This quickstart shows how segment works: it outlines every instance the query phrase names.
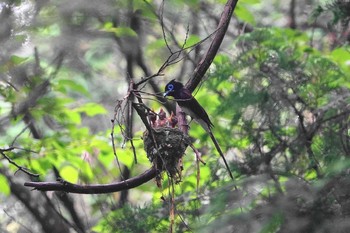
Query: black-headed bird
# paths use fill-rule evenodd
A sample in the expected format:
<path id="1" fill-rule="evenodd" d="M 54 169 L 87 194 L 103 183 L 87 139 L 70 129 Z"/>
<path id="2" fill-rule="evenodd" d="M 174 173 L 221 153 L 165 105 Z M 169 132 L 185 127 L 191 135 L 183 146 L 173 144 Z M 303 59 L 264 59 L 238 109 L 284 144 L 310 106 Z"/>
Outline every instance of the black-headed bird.
<path id="1" fill-rule="evenodd" d="M 193 96 L 189 90 L 181 83 L 174 80 L 172 80 L 165 86 L 165 90 L 164 97 L 168 96 L 172 96 L 183 111 L 202 126 L 210 136 L 216 148 L 223 160 L 232 180 L 233 176 L 229 168 L 228 164 L 220 147 L 217 141 L 212 132 L 213 123 L 210 120 L 208 115 L 204 109 L 199 103 Z"/>

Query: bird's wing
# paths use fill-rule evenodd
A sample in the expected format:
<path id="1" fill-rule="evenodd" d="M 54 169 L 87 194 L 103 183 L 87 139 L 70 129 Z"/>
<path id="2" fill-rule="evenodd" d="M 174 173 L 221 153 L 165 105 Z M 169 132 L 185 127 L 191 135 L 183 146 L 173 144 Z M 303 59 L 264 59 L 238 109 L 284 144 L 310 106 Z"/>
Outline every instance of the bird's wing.
<path id="1" fill-rule="evenodd" d="M 190 91 L 185 88 L 181 89 L 176 97 L 176 100 L 179 105 L 185 113 L 189 115 L 202 126 L 208 133 L 213 125 L 208 115 L 204 109 L 199 103 L 192 95 Z"/>
<path id="2" fill-rule="evenodd" d="M 213 126 L 212 122 L 210 120 L 208 115 L 204 109 L 199 103 L 192 95 L 190 91 L 185 88 L 182 88 L 181 90 L 177 92 L 175 98 L 178 104 L 185 113 L 189 115 L 203 127 L 208 133 L 225 164 L 227 170 L 232 180 L 233 176 L 230 170 L 229 166 L 219 145 L 211 130 Z"/>

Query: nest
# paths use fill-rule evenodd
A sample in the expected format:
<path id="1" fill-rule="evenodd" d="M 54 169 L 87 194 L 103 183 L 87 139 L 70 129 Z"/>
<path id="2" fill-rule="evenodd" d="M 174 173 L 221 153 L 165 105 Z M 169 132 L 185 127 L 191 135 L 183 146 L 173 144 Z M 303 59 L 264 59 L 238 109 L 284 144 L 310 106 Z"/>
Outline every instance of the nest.
<path id="1" fill-rule="evenodd" d="M 175 177 L 181 170 L 180 166 L 180 162 L 186 149 L 190 142 L 190 138 L 177 128 L 164 127 L 160 127 L 152 130 L 152 135 L 146 130 L 144 133 L 143 142 L 144 140 L 144 148 L 147 154 L 148 158 L 158 170 L 162 171 L 166 171 L 171 177 Z"/>

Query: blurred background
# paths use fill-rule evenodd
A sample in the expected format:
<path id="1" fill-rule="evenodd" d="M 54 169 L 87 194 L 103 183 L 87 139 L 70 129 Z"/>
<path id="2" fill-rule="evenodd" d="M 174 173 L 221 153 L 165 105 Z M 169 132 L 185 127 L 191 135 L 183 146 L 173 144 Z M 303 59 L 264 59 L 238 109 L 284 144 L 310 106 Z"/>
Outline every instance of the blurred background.
<path id="1" fill-rule="evenodd" d="M 207 111 L 215 126 L 213 131 L 226 156 L 235 178 L 231 181 L 219 156 L 205 131 L 193 121 L 190 126 L 190 136 L 206 164 L 197 169 L 196 158 L 192 150 L 188 148 L 183 160 L 182 182 L 174 186 L 175 215 L 171 216 L 171 190 L 168 177 L 164 174 L 162 189 L 153 180 L 134 189 L 111 194 L 82 195 L 59 192 L 38 192 L 22 185 L 27 181 L 55 181 L 59 176 L 72 183 L 85 184 L 108 184 L 139 175 L 151 167 L 143 147 L 142 137 L 145 127 L 136 114 L 127 114 L 127 105 L 118 105 L 127 93 L 130 81 L 137 82 L 150 75 L 159 74 L 144 85 L 143 102 L 158 113 L 162 107 L 166 111 L 174 110 L 174 103 L 155 98 L 172 78 L 187 82 L 210 44 L 225 5 L 225 1 L 200 0 L 183 1 L 136 0 L 128 1 L 106 0 L 49 1 L 45 0 L 0 1 L 0 232 L 218 232 L 350 232 L 350 177 L 350 130 L 349 126 L 350 102 L 350 27 L 350 2 L 343 0 L 328 1 L 300 0 L 278 1 L 242 0 L 238 2 L 222 45 L 203 81 L 193 94 Z M 18 170 L 18 166 L 40 175 L 36 178 Z M 111 132 L 120 164 L 119 168 L 114 154 Z M 113 118 L 122 126 L 112 125 Z M 136 156 L 130 143 L 132 137 Z"/>

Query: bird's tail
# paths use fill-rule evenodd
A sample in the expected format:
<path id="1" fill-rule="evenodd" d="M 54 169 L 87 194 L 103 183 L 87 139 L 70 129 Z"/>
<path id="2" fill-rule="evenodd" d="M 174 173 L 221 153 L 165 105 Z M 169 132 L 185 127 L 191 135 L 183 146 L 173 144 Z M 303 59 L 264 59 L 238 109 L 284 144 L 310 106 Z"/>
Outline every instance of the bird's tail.
<path id="1" fill-rule="evenodd" d="M 209 134 L 216 148 L 224 162 L 227 170 L 232 180 L 234 179 L 229 167 L 227 162 L 221 149 L 216 139 L 211 131 L 209 131 Z"/>

